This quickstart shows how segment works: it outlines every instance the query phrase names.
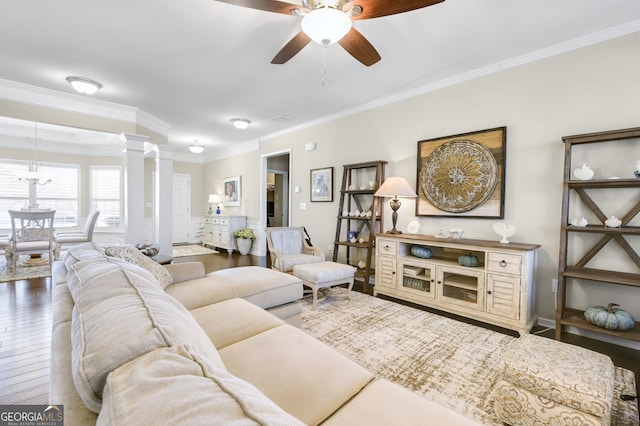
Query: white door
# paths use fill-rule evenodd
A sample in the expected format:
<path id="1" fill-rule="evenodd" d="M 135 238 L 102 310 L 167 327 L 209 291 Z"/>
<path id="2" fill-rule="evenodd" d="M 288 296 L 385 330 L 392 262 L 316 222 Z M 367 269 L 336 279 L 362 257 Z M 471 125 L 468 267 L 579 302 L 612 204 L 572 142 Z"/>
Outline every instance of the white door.
<path id="1" fill-rule="evenodd" d="M 173 233 L 172 242 L 176 244 L 189 242 L 190 218 L 190 175 L 174 174 L 173 177 Z"/>

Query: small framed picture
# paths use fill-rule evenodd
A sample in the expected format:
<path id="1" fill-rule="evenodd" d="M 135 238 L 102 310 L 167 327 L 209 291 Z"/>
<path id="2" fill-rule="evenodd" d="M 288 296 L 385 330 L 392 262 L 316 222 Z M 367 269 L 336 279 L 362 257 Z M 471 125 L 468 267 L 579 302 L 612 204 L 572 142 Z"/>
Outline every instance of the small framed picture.
<path id="1" fill-rule="evenodd" d="M 310 172 L 310 202 L 333 202 L 333 167 L 327 167 L 329 168 L 313 169 Z"/>
<path id="2" fill-rule="evenodd" d="M 234 176 L 234 177 L 223 178 L 223 206 L 241 206 L 241 176 Z"/>

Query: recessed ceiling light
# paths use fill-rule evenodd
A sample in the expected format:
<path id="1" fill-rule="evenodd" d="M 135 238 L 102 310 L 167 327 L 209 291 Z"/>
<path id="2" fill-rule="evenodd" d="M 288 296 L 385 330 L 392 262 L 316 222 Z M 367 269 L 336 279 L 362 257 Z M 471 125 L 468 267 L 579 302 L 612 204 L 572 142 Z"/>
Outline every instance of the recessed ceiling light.
<path id="1" fill-rule="evenodd" d="M 99 90 L 103 86 L 101 84 L 93 80 L 87 78 L 75 76 L 70 76 L 66 78 L 66 79 L 76 91 L 85 94 L 93 94 Z"/>
<path id="2" fill-rule="evenodd" d="M 251 121 L 247 119 L 243 118 L 234 118 L 230 120 L 234 127 L 241 130 L 245 129 L 250 125 Z"/>
<path id="3" fill-rule="evenodd" d="M 193 153 L 195 154 L 199 154 L 203 152 L 205 148 L 198 144 L 198 140 L 196 138 L 193 145 L 189 146 L 189 150 Z"/>

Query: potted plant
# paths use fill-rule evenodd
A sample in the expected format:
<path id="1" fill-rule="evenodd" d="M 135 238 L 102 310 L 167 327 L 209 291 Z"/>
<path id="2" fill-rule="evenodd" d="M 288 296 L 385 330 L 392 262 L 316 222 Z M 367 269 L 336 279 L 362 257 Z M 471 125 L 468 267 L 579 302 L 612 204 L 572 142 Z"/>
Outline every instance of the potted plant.
<path id="1" fill-rule="evenodd" d="M 233 235 L 236 239 L 236 243 L 239 251 L 242 255 L 246 255 L 250 250 L 252 241 L 257 237 L 251 228 L 243 228 L 234 232 Z"/>

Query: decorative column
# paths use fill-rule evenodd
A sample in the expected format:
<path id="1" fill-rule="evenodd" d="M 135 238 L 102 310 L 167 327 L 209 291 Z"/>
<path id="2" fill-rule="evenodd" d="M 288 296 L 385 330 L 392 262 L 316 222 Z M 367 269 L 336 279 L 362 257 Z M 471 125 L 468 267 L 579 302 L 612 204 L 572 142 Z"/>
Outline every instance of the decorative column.
<path id="1" fill-rule="evenodd" d="M 124 207 L 125 243 L 134 245 L 143 242 L 145 237 L 144 228 L 145 230 L 144 173 L 144 167 L 145 143 L 148 139 L 148 136 L 121 133 L 120 138 L 124 143 L 125 148 L 124 161 Z"/>
<path id="2" fill-rule="evenodd" d="M 161 254 L 172 255 L 173 227 L 173 153 L 168 147 L 161 145 L 156 145 L 155 153 L 156 151 L 155 198 L 155 235 L 156 243 L 159 245 Z"/>

